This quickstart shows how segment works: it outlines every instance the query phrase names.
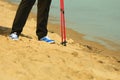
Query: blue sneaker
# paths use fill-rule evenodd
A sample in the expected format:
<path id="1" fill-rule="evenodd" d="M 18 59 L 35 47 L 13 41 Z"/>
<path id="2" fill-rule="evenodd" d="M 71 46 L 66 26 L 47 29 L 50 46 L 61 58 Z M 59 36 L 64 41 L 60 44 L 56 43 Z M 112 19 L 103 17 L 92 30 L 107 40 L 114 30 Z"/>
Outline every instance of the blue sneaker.
<path id="1" fill-rule="evenodd" d="M 9 37 L 10 37 L 10 39 L 14 40 L 18 40 L 18 37 L 17 32 L 13 32 L 15 33 L 11 33 Z"/>
<path id="2" fill-rule="evenodd" d="M 55 41 L 50 39 L 48 36 L 46 36 L 42 38 L 41 37 L 40 41 L 44 41 L 48 43 L 53 44 L 55 43 Z"/>

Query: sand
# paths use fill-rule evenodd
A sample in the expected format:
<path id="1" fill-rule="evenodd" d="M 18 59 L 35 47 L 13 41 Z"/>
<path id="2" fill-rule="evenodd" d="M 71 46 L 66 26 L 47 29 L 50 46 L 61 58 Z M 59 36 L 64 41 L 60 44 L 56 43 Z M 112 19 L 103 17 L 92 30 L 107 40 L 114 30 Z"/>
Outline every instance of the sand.
<path id="1" fill-rule="evenodd" d="M 57 42 L 54 44 L 50 44 L 40 41 L 37 40 L 37 37 L 35 33 L 36 27 L 36 20 L 34 15 L 30 14 L 30 16 L 18 41 L 14 41 L 10 39 L 9 38 L 8 36 L 11 30 L 12 23 L 16 12 L 17 6 L 4 1 L 5 0 L 0 0 L 0 80 L 120 80 L 120 62 L 119 51 L 114 51 L 106 49 L 105 47 L 95 42 L 87 41 L 81 38 L 85 35 L 79 34 L 76 32 L 72 30 L 68 29 L 68 34 L 72 33 L 72 35 L 68 35 L 67 42 L 68 40 L 67 46 L 63 46 L 60 44 L 61 40 L 59 33 L 58 25 L 49 23 L 48 26 L 49 31 L 48 35 Z"/>

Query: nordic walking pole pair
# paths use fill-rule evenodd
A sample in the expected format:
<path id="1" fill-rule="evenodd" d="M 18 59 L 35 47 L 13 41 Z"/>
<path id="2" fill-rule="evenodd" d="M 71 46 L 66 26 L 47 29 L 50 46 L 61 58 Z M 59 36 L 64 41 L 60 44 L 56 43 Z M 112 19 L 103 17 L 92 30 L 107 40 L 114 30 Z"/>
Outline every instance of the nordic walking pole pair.
<path id="1" fill-rule="evenodd" d="M 64 46 L 66 46 L 67 41 L 66 40 L 66 26 L 65 21 L 64 8 L 64 0 L 60 0 L 60 18 L 61 26 L 60 24 L 61 28 L 61 44 Z"/>

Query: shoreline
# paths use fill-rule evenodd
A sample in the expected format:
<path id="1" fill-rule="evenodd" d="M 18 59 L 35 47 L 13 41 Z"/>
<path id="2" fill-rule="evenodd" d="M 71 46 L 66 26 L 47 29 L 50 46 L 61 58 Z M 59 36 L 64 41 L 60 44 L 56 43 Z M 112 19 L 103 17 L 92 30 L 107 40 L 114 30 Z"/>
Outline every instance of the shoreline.
<path id="1" fill-rule="evenodd" d="M 31 13 L 27 21 L 23 31 L 21 35 L 19 36 L 19 40 L 15 41 L 10 39 L 9 36 L 11 29 L 12 24 L 15 16 L 17 6 L 9 3 L 2 0 L 0 0 L 0 13 L 1 11 L 0 18 L 0 80 L 120 80 L 120 58 L 119 53 L 108 50 L 103 46 L 95 42 L 89 41 L 83 39 L 84 35 L 72 30 L 72 29 L 67 28 L 67 46 L 63 46 L 60 44 L 61 40 L 59 28 L 59 24 L 54 24 L 49 22 L 48 27 L 48 36 L 52 39 L 56 41 L 56 43 L 54 44 L 49 44 L 43 41 L 38 41 L 36 34 L 35 35 L 36 29 L 36 19 L 35 14 Z"/>
<path id="2" fill-rule="evenodd" d="M 101 37 L 95 37 L 96 39 L 101 40 L 103 42 L 95 41 L 95 40 L 88 40 L 88 39 L 83 38 L 84 36 L 87 36 L 85 34 L 82 34 L 83 33 L 78 32 L 70 28 L 67 28 L 68 34 L 67 35 L 68 37 L 72 37 L 76 42 L 78 42 L 78 44 L 80 39 L 86 40 L 84 40 L 89 42 L 90 41 L 90 42 L 94 42 L 103 46 L 105 46 L 107 49 L 110 49 L 110 50 L 116 50 L 116 51 L 120 51 L 120 45 L 118 44 L 113 42 L 114 42 L 108 39 L 105 39 Z M 50 24 L 50 25 L 60 26 L 60 24 L 54 23 L 54 21 L 56 21 L 56 19 L 54 18 L 54 16 L 52 16 L 53 18 L 51 18 L 51 15 L 49 19 L 48 24 Z M 36 13 L 35 13 L 31 11 L 31 13 L 30 14 L 31 16 L 28 16 L 32 18 L 36 18 Z M 18 6 L 18 5 L 14 3 L 12 3 L 6 0 L 5 0 L 7 2 L 14 5 L 16 7 L 13 10 L 16 10 Z M 81 36 L 76 36 L 76 37 L 74 37 L 75 35 L 70 34 L 69 36 L 70 31 L 76 34 L 76 35 L 81 35 Z M 57 30 L 59 27 L 53 31 L 54 31 L 60 35 L 60 31 L 59 30 Z M 116 49 L 111 48 L 114 46 Z M 49 20 L 52 19 L 52 21 Z M 79 37 L 78 39 L 77 37 Z M 50 30 L 50 29 L 49 30 Z M 82 38 L 81 38 L 82 37 Z"/>
<path id="3" fill-rule="evenodd" d="M 120 57 L 120 50 L 114 51 L 116 50 L 111 50 L 107 48 L 103 45 L 97 42 L 91 41 L 84 39 L 82 38 L 86 35 L 77 32 L 71 29 L 67 28 L 66 31 L 67 29 L 67 38 L 70 39 L 71 39 L 76 43 L 81 44 L 79 45 L 84 46 L 84 50 L 90 52 L 98 52 L 102 55 L 109 56 L 117 57 L 115 58 L 120 59 L 119 55 Z M 58 24 L 56 24 L 48 22 L 48 31 L 52 33 L 58 33 L 56 34 L 60 35 L 60 33 L 59 29 L 58 29 L 60 25 Z M 15 11 L 16 13 L 16 10 L 18 6 L 18 5 L 5 1 L 6 2 L 9 4 L 13 4 L 12 5 L 10 9 Z M 29 19 L 31 19 L 31 18 L 35 20 L 36 22 L 36 15 L 34 13 L 30 13 Z M 116 46 L 114 43 L 108 40 L 105 40 L 101 38 L 103 40 L 107 43 L 113 45 L 111 46 Z"/>

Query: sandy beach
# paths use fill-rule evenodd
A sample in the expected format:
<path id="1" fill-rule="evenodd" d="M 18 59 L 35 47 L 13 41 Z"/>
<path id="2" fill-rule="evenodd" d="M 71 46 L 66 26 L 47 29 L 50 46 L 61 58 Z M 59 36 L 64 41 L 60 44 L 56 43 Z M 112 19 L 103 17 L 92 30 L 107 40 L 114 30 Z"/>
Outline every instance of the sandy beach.
<path id="1" fill-rule="evenodd" d="M 84 34 L 80 34 L 70 29 L 67 29 L 67 46 L 63 46 L 60 44 L 61 40 L 59 29 L 59 24 L 55 24 L 49 23 L 48 26 L 49 33 L 48 34 L 51 38 L 55 40 L 57 42 L 54 44 L 50 44 L 40 41 L 37 40 L 37 37 L 35 33 L 36 29 L 36 17 L 35 15 L 31 13 L 22 33 L 18 41 L 14 41 L 10 39 L 8 37 L 11 30 L 12 23 L 18 6 L 14 4 L 9 3 L 3 0 L 0 0 L 0 80 L 120 80 L 120 50 L 116 51 L 110 50 L 105 47 L 102 45 L 95 42 L 89 41 L 83 39 Z M 113 43 L 108 41 L 107 42 L 114 46 L 117 46 L 112 44 Z"/>

